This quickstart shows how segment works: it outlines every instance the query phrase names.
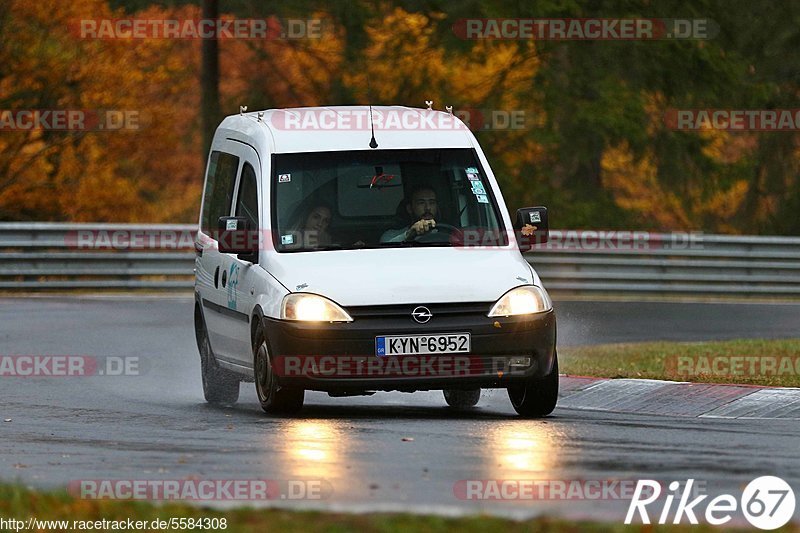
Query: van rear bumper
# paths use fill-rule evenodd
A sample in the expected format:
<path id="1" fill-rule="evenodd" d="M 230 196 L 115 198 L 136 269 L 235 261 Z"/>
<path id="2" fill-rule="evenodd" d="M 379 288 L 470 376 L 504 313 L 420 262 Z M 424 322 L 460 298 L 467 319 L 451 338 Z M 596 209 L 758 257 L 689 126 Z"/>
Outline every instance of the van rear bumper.
<path id="1" fill-rule="evenodd" d="M 386 317 L 359 317 L 350 323 L 323 324 L 295 322 L 264 318 L 263 323 L 274 371 L 281 386 L 341 393 L 386 390 L 414 391 L 453 388 L 504 388 L 523 380 L 545 377 L 551 372 L 555 353 L 556 335 L 556 320 L 554 310 L 544 313 L 519 317 L 489 318 L 482 314 L 451 316 L 435 316 L 427 325 L 416 324 L 410 318 Z M 376 340 L 377 336 L 459 333 L 470 332 L 471 353 L 376 357 Z M 528 366 L 510 366 L 510 363 L 523 363 L 528 360 Z"/>

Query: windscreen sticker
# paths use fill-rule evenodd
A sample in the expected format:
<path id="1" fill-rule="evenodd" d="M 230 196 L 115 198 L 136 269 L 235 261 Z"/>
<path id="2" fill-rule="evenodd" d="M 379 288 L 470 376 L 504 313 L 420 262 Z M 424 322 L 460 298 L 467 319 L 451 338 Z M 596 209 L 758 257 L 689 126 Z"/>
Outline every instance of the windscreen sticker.
<path id="1" fill-rule="evenodd" d="M 478 172 L 477 168 L 475 167 L 468 167 L 464 170 L 468 174 L 477 174 Z"/>
<path id="2" fill-rule="evenodd" d="M 278 177 L 278 182 L 281 183 L 291 182 L 291 175 L 292 174 L 289 173 L 285 174 L 279 174 Z"/>
<path id="3" fill-rule="evenodd" d="M 486 192 L 482 182 L 478 181 L 474 181 L 471 185 L 472 185 L 472 193 L 476 195 L 481 194 L 486 194 Z"/>
<path id="4" fill-rule="evenodd" d="M 475 181 L 480 179 L 479 175 L 476 173 L 469 173 L 468 171 L 467 176 L 467 178 L 471 181 Z"/>
<path id="5" fill-rule="evenodd" d="M 234 231 L 236 230 L 238 225 L 238 221 L 235 219 L 229 219 L 227 220 L 226 221 L 226 230 L 229 231 Z"/>
<path id="6" fill-rule="evenodd" d="M 541 223 L 541 213 L 537 211 L 530 213 L 530 222 L 533 223 Z"/>
<path id="7" fill-rule="evenodd" d="M 487 195 L 483 194 L 476 194 L 477 201 L 480 203 L 484 203 L 488 204 L 489 203 Z"/>
<path id="8" fill-rule="evenodd" d="M 294 243 L 294 235 L 291 234 L 281 235 L 281 244 L 284 245 L 290 245 Z"/>

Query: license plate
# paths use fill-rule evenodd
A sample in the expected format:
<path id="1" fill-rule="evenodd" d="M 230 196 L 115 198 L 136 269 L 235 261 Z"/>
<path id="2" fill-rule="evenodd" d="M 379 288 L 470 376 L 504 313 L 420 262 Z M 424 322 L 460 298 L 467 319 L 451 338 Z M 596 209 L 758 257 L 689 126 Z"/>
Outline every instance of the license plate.
<path id="1" fill-rule="evenodd" d="M 376 355 L 380 357 L 399 355 L 417 355 L 461 353 L 470 353 L 470 333 L 456 333 L 454 334 L 412 335 L 400 336 L 376 336 Z"/>

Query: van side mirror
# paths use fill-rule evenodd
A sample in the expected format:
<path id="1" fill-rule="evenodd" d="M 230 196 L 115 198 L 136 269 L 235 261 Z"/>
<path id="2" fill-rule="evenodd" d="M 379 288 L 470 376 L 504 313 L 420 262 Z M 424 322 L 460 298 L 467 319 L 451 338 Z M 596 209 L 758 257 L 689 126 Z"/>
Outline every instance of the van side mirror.
<path id="1" fill-rule="evenodd" d="M 517 209 L 516 221 L 514 227 L 519 248 L 522 252 L 530 251 L 534 244 L 542 244 L 547 242 L 549 238 L 549 228 L 547 208 L 542 206 Z"/>
<path id="2" fill-rule="evenodd" d="M 258 262 L 259 242 L 258 230 L 250 228 L 249 220 L 244 217 L 220 217 L 218 220 L 218 230 L 217 234 L 218 248 L 220 253 L 227 253 L 236 254 L 239 259 L 254 263 Z"/>

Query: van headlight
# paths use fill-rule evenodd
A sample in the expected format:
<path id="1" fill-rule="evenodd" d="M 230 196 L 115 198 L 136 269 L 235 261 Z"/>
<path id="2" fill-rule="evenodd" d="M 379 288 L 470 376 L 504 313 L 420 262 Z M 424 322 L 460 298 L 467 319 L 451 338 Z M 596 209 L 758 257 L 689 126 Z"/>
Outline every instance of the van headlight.
<path id="1" fill-rule="evenodd" d="M 540 313 L 548 311 L 552 309 L 552 303 L 546 291 L 542 288 L 532 285 L 522 286 L 512 289 L 502 296 L 494 305 L 487 316 L 494 317 L 521 315 Z"/>
<path id="2" fill-rule="evenodd" d="M 304 321 L 333 322 L 352 322 L 353 320 L 348 313 L 338 305 L 332 301 L 319 295 L 306 293 L 291 293 L 284 297 L 281 308 L 281 319 L 287 320 Z"/>

